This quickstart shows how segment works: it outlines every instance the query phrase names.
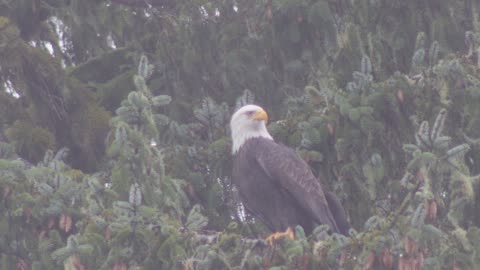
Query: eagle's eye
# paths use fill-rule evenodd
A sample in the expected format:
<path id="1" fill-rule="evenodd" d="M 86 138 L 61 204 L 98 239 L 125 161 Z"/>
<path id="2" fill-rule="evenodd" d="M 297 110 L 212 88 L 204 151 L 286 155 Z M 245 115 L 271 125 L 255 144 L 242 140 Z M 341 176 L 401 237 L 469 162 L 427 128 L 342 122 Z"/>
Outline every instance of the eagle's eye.
<path id="1" fill-rule="evenodd" d="M 247 111 L 246 114 L 247 116 L 251 116 L 255 114 L 256 111 L 252 110 L 251 111 Z"/>

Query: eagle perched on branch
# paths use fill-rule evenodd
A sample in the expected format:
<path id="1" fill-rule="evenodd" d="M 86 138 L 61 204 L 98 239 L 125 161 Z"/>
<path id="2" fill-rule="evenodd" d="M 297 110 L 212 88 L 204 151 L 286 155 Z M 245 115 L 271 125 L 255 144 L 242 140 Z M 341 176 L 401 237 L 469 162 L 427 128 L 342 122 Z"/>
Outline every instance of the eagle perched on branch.
<path id="1" fill-rule="evenodd" d="M 291 227 L 301 225 L 307 234 L 311 233 L 315 225 L 325 224 L 330 227 L 331 232 L 347 235 L 350 227 L 345 212 L 338 199 L 333 193 L 323 191 L 320 181 L 314 175 L 306 162 L 293 150 L 281 144 L 277 144 L 267 130 L 266 125 L 269 116 L 261 107 L 254 105 L 246 105 L 234 113 L 230 121 L 233 146 L 233 170 L 232 181 L 239 191 L 240 197 L 246 209 L 263 222 L 273 232 L 287 230 L 292 237 Z"/>

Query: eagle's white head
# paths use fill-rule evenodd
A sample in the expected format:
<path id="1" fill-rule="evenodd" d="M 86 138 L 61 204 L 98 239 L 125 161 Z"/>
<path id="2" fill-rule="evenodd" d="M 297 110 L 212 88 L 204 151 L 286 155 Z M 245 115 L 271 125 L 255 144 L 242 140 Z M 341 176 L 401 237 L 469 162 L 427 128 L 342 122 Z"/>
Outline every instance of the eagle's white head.
<path id="1" fill-rule="evenodd" d="M 234 113 L 232 117 L 230 122 L 232 139 L 233 142 L 232 151 L 234 155 L 240 148 L 248 139 L 257 137 L 261 137 L 273 140 L 272 136 L 268 133 L 266 126 L 268 119 L 268 114 L 260 106 L 254 105 L 249 104 L 242 107 Z"/>

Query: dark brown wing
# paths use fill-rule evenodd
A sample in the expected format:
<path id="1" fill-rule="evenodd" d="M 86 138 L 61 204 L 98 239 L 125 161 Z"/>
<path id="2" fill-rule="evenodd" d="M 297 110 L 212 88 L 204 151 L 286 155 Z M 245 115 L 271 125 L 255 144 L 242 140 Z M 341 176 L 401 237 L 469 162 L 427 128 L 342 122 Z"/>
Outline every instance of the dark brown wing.
<path id="1" fill-rule="evenodd" d="M 327 191 L 324 194 L 329 206 L 330 211 L 331 211 L 337 225 L 339 229 L 341 234 L 348 236 L 349 234 L 350 227 L 350 223 L 348 222 L 346 213 L 340 201 L 334 193 Z"/>
<path id="2" fill-rule="evenodd" d="M 338 227 L 331 212 L 320 183 L 313 174 L 307 163 L 293 150 L 287 147 L 266 139 L 262 139 L 262 141 L 255 150 L 256 160 L 268 176 L 275 181 L 291 194 L 303 209 L 309 213 L 315 221 L 321 224 L 327 224 L 331 228 L 333 232 L 340 232 Z"/>

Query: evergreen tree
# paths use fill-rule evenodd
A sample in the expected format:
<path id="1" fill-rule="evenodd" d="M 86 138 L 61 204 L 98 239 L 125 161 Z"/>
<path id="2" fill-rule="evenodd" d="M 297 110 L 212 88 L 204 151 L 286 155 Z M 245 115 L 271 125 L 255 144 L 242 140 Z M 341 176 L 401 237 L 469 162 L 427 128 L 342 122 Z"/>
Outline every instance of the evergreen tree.
<path id="1" fill-rule="evenodd" d="M 0 1 L 0 209 L 0 269 L 302 269 L 476 269 L 480 261 L 480 216 L 479 211 L 480 139 L 480 4 L 476 1 L 291 1 L 206 1 L 134 0 L 86 1 L 39 0 L 35 1 Z M 317 174 L 322 174 L 323 185 L 340 197 L 353 226 L 349 237 L 328 234 L 325 226 L 318 226 L 310 236 L 300 227 L 295 228 L 295 240 L 283 240 L 270 247 L 263 239 L 268 233 L 263 224 L 245 212 L 230 181 L 231 142 L 228 127 L 230 115 L 240 105 L 257 102 L 267 109 L 273 121 L 267 126 L 276 140 L 296 149 Z"/>

